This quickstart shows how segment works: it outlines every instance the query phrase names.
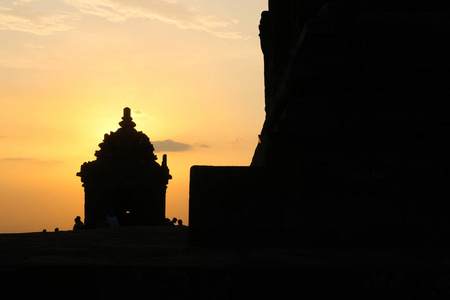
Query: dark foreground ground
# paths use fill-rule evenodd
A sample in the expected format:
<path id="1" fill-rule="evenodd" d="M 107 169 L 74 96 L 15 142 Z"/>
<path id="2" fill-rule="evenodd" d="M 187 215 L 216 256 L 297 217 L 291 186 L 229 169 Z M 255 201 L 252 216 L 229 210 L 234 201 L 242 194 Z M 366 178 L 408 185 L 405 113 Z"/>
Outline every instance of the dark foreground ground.
<path id="1" fill-rule="evenodd" d="M 188 244 L 188 228 L 168 227 L 129 227 L 101 229 L 78 232 L 56 232 L 0 235 L 0 285 L 3 295 L 9 295 L 7 299 L 27 299 L 33 297 L 44 297 L 48 299 L 264 299 L 376 299 L 450 299 L 450 248 L 444 247 L 403 248 L 399 247 L 341 248 L 320 249 L 267 247 L 251 248 L 224 248 L 220 249 L 193 247 Z"/>

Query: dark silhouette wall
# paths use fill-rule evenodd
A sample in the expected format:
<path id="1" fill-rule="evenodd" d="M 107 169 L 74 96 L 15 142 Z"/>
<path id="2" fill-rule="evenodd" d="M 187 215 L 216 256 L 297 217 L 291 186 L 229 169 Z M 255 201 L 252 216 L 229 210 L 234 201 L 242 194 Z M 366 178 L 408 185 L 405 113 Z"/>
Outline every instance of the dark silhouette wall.
<path id="1" fill-rule="evenodd" d="M 282 196 L 282 187 L 274 183 L 274 173 L 268 168 L 192 166 L 190 177 L 190 204 L 189 215 L 190 241 L 195 244 L 199 244 L 211 246 L 224 245 L 230 245 L 234 246 L 245 245 L 251 246 L 262 242 L 267 245 L 277 242 L 279 230 L 283 225 L 285 214 L 279 204 L 280 196 Z M 295 218 L 291 219 L 295 222 Z"/>
<path id="2" fill-rule="evenodd" d="M 449 5 L 436 1 L 305 1 L 269 1 L 269 11 L 262 13 L 260 28 L 261 45 L 264 56 L 266 117 L 251 166 L 270 169 L 274 175 L 271 184 L 281 191 L 275 196 L 274 211 L 282 211 L 282 217 L 253 220 L 256 222 L 269 222 L 289 239 L 295 231 L 296 238 L 304 244 L 432 244 L 446 243 L 444 237 L 450 232 L 449 203 L 450 194 L 447 187 L 450 178 L 449 167 L 450 106 L 448 78 L 450 46 L 448 42 L 450 36 Z M 208 201 L 221 203 L 221 195 L 218 190 Z M 241 187 L 229 184 L 228 188 L 238 194 Z M 191 195 L 191 202 L 196 203 L 195 195 Z M 262 197 L 256 192 L 253 197 Z M 248 179 L 243 175 L 242 183 Z"/>
<path id="3" fill-rule="evenodd" d="M 132 120 L 129 108 L 125 108 L 123 117 L 118 130 L 105 135 L 103 142 L 99 144 L 100 150 L 95 152 L 96 160 L 85 163 L 81 166 L 81 171 L 76 175 L 81 177 L 85 191 L 85 223 L 87 227 L 107 226 L 106 214 L 115 214 L 121 226 L 128 225 L 163 225 L 165 218 L 165 199 L 168 180 L 172 178 L 167 167 L 167 158 L 165 154 L 161 167 L 156 161 L 157 157 L 153 154 L 154 148 L 147 135 L 134 129 L 136 125 Z"/>

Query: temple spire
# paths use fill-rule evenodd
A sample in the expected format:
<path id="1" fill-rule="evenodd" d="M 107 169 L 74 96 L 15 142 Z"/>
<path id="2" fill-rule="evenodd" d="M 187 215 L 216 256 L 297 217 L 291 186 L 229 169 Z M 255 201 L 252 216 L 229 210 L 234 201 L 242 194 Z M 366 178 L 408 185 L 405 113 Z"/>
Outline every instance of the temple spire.
<path id="1" fill-rule="evenodd" d="M 132 120 L 130 108 L 126 107 L 125 107 L 123 111 L 123 115 L 122 120 L 119 124 L 122 128 L 134 128 L 136 125 Z"/>

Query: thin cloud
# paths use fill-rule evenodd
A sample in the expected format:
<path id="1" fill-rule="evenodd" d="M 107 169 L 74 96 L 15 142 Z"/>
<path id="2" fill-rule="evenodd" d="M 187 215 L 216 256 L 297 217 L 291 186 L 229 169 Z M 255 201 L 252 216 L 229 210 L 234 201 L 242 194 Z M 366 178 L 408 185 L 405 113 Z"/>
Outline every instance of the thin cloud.
<path id="1" fill-rule="evenodd" d="M 240 22 L 235 19 L 228 21 L 222 20 L 216 16 L 200 14 L 193 8 L 171 0 L 64 0 L 58 3 L 58 9 L 49 9 L 45 2 L 41 0 L 17 0 L 11 5 L 0 4 L 0 30 L 6 30 L 21 31 L 41 35 L 47 35 L 76 29 L 76 24 L 83 14 L 94 15 L 105 19 L 111 22 L 125 22 L 130 19 L 138 18 L 156 20 L 174 25 L 181 29 L 188 29 L 210 33 L 220 38 L 235 39 L 246 39 L 247 37 L 231 28 Z"/>
<path id="2" fill-rule="evenodd" d="M 218 37 L 232 39 L 240 39 L 247 38 L 238 32 L 231 30 L 230 27 L 237 24 L 237 20 L 226 21 L 210 15 L 201 15 L 191 8 L 175 1 L 163 0 L 64 0 L 66 4 L 75 7 L 83 13 L 94 15 L 104 18 L 112 22 L 124 22 L 130 19 L 139 18 L 157 20 L 174 25 L 182 29 L 189 29 L 211 33 Z"/>
<path id="3" fill-rule="evenodd" d="M 34 158 L 24 157 L 8 157 L 4 158 L 0 158 L 0 161 L 9 162 L 14 162 L 18 163 L 25 162 L 33 163 L 46 164 L 59 164 L 63 163 L 63 161 L 55 160 L 42 160 Z"/>
<path id="4" fill-rule="evenodd" d="M 206 144 L 195 143 L 194 145 L 197 147 L 204 148 L 210 148 L 210 146 Z"/>
<path id="5" fill-rule="evenodd" d="M 163 141 L 152 141 L 153 146 L 154 144 L 155 152 L 181 152 L 188 151 L 192 149 L 192 145 L 178 142 L 176 142 L 170 139 L 167 139 Z"/>
<path id="6" fill-rule="evenodd" d="M 238 137 L 237 136 L 234 140 L 225 142 L 225 143 L 231 147 L 231 148 L 236 149 L 240 147 L 244 141 L 242 138 Z"/>
<path id="7" fill-rule="evenodd" d="M 29 4 L 36 1 L 24 0 L 18 0 L 20 1 L 15 1 L 11 7 L 0 6 L 0 30 L 22 31 L 39 35 L 49 35 L 58 32 L 62 32 L 70 30 L 74 28 L 74 22 L 77 18 L 76 15 L 70 13 L 64 12 L 41 10 L 39 10 Z"/>
<path id="8" fill-rule="evenodd" d="M 8 158 L 3 158 L 0 160 L 5 161 L 14 161 L 18 162 L 25 161 L 34 161 L 36 160 L 31 158 L 17 157 L 6 157 Z"/>
<path id="9" fill-rule="evenodd" d="M 196 148 L 210 148 L 210 146 L 206 144 L 197 143 L 193 144 L 188 144 L 174 141 L 170 139 L 167 139 L 163 141 L 152 141 L 153 146 L 154 144 L 155 152 L 181 152 L 194 150 Z"/>

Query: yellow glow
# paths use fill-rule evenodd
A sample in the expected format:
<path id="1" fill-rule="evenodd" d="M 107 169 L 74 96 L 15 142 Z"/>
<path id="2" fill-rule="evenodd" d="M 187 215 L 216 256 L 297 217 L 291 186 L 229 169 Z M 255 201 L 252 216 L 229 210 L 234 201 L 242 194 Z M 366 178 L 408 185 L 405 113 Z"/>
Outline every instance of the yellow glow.
<path id="1" fill-rule="evenodd" d="M 195 2 L 196 11 L 186 15 L 181 14 L 191 1 L 183 0 L 177 1 L 177 14 L 161 11 L 153 12 L 151 6 L 134 12 L 142 14 L 137 18 L 118 7 L 114 15 L 99 15 L 92 11 L 88 12 L 72 5 L 56 2 L 52 4 L 42 0 L 28 1 L 18 0 L 14 8 L 12 3 L 0 4 L 0 129 L 0 232 L 51 231 L 57 227 L 61 230 L 71 229 L 76 215 L 84 216 L 84 193 L 79 177 L 75 176 L 83 162 L 94 160 L 94 154 L 105 133 L 118 130 L 124 106 L 131 107 L 136 129 L 147 134 L 152 142 L 171 139 L 177 142 L 192 145 L 188 152 L 156 152 L 160 163 L 164 153 L 168 153 L 168 163 L 173 179 L 168 184 L 166 212 L 169 218 L 177 217 L 188 224 L 189 170 L 192 165 L 249 165 L 264 118 L 263 62 L 258 37 L 258 24 L 261 11 L 267 8 L 267 0 L 228 1 L 219 4 L 204 0 Z M 12 23 L 1 8 L 7 8 L 10 14 L 21 14 L 24 24 Z M 201 16 L 214 15 L 224 27 L 202 22 Z M 44 22 L 46 17 L 55 17 L 58 22 Z M 32 12 L 41 13 L 42 19 L 34 18 Z M 150 18 L 151 13 L 159 14 L 160 19 Z M 98 0 L 92 0 L 92 5 L 98 5 Z M 21 6 L 28 8 L 19 12 Z"/>

